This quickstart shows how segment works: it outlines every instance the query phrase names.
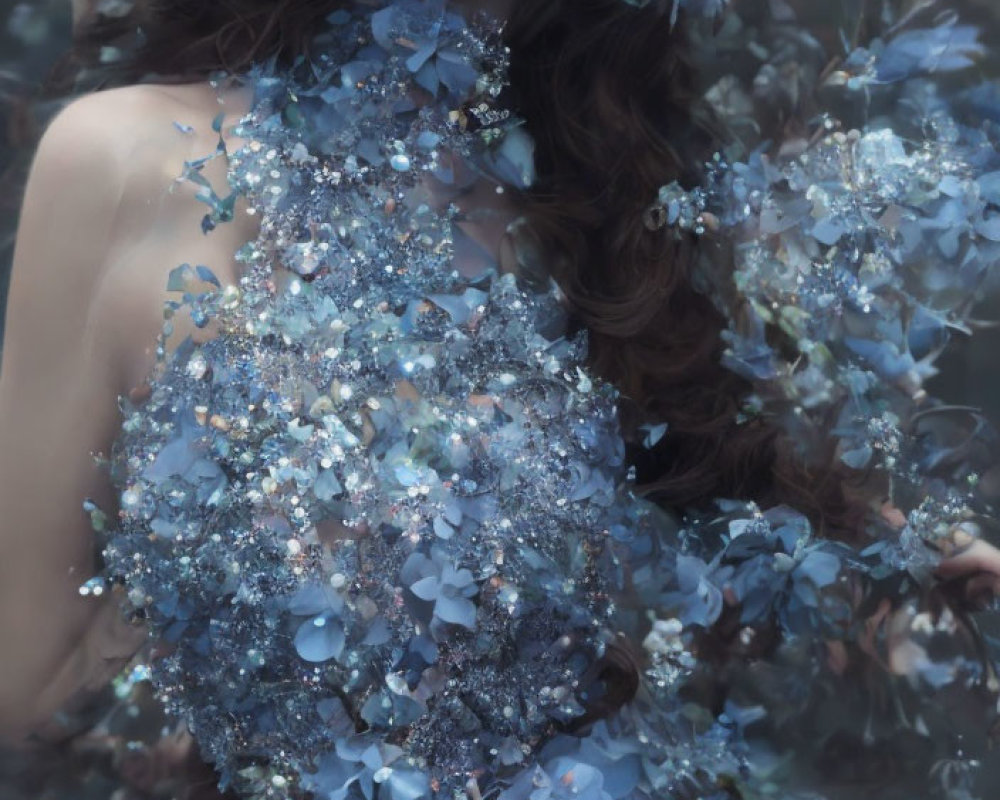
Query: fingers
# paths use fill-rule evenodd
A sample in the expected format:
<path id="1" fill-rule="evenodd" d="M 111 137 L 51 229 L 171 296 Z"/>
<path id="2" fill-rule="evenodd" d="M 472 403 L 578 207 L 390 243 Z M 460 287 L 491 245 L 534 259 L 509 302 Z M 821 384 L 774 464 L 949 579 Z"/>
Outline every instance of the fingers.
<path id="1" fill-rule="evenodd" d="M 979 527 L 973 523 L 963 522 L 952 526 L 945 537 L 937 543 L 940 550 L 946 558 L 958 555 L 970 548 L 980 537 Z"/>
<path id="2" fill-rule="evenodd" d="M 940 577 L 949 578 L 970 575 L 980 572 L 990 573 L 995 576 L 1000 576 L 1000 550 L 981 540 L 976 540 L 971 542 L 961 550 L 954 549 L 955 555 L 947 556 L 938 566 L 936 572 Z"/>
<path id="3" fill-rule="evenodd" d="M 906 526 L 907 519 L 904 513 L 890 502 L 886 501 L 880 508 L 880 514 L 885 521 L 893 528 L 899 530 Z"/>

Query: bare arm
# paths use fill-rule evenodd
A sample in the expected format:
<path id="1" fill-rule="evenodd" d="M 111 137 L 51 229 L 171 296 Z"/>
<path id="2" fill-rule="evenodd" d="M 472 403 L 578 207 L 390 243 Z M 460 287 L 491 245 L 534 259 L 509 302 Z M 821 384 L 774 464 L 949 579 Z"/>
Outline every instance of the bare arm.
<path id="1" fill-rule="evenodd" d="M 100 101 L 74 103 L 55 120 L 40 145 L 26 191 L 13 265 L 0 384 L 0 736 L 17 739 L 41 724 L 78 691 L 100 685 L 141 642 L 144 632 L 126 628 L 108 597 L 103 602 L 81 597 L 77 589 L 94 572 L 93 535 L 80 503 L 87 496 L 108 508 L 113 500 L 109 478 L 93 461 L 92 453 L 107 452 L 118 424 L 112 344 L 107 327 L 93 312 L 108 244 L 111 240 L 122 190 L 122 160 L 128 156 L 108 137 Z"/>

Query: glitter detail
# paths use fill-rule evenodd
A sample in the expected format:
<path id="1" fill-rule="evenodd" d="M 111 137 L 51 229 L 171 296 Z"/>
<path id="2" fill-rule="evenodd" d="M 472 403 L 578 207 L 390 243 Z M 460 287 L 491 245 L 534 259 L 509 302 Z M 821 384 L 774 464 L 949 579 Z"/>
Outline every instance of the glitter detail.
<path id="1" fill-rule="evenodd" d="M 375 12 L 335 12 L 312 60 L 288 75 L 263 67 L 251 75 L 255 106 L 238 131 L 247 144 L 229 156 L 233 193 L 221 198 L 200 177 L 206 158 L 189 163 L 185 178 L 203 188 L 204 231 L 229 221 L 241 195 L 261 222 L 261 235 L 239 253 L 245 274 L 237 287 L 222 287 L 207 268 L 182 265 L 170 275 L 168 316 L 189 312 L 197 325 L 216 324 L 220 335 L 161 355 L 148 400 L 129 406 L 112 463 L 122 511 L 115 525 L 86 508 L 106 536 L 106 579 L 172 648 L 146 669 L 167 709 L 187 721 L 226 785 L 251 798 L 453 798 L 642 800 L 782 791 L 750 768 L 744 730 L 763 719 L 792 719 L 788 697 L 773 698 L 766 711 L 727 699 L 724 711 L 695 713 L 686 698 L 713 665 L 704 655 L 720 629 L 733 629 L 750 662 L 760 641 L 788 641 L 774 674 L 814 677 L 816 647 L 857 644 L 858 598 L 908 603 L 935 560 L 926 543 L 968 512 L 967 496 L 945 489 L 907 507 L 908 525 L 862 551 L 814 537 L 806 518 L 794 510 L 719 500 L 716 509 L 678 519 L 632 496 L 612 388 L 586 371 L 586 336 L 569 334 L 558 288 L 536 279 L 530 287 L 484 259 L 480 274 L 463 278 L 453 263 L 463 243 L 454 202 L 471 174 L 520 188 L 532 181 L 530 139 L 497 103 L 507 62 L 494 24 L 469 25 L 439 2 L 402 0 Z M 856 235 L 850 228 L 834 238 L 837 223 L 865 210 L 871 192 L 907 192 L 916 167 L 947 169 L 878 129 L 817 144 L 820 160 L 771 162 L 760 152 L 732 166 L 720 155 L 702 188 L 665 187 L 644 220 L 651 231 L 725 231 L 742 240 L 737 289 L 755 314 L 746 315 L 706 264 L 698 274 L 733 320 L 726 363 L 773 388 L 790 431 L 833 398 L 822 347 L 844 308 L 864 322 L 881 319 L 880 281 L 894 280 L 878 246 L 819 261 L 789 287 L 784 246 L 807 234 L 817 258 Z M 846 415 L 841 436 L 881 467 L 904 475 L 914 461 L 893 406 Z M 623 639 L 642 649 L 641 683 L 633 703 L 595 723 L 587 714 L 613 687 L 603 676 L 604 657 Z M 979 666 L 978 655 L 938 640 L 904 678 L 919 687 L 962 686 Z M 811 381 L 779 368 L 761 328 L 776 321 L 798 342 L 810 337 Z M 870 399 L 893 381 L 854 348 L 852 396 Z M 911 628 L 926 639 L 958 627 L 914 613 Z M 645 426 L 645 447 L 658 445 L 670 421 Z M 533 256 L 515 224 L 510 231 L 524 264 Z M 745 413 L 771 411 L 763 388 Z M 819 203 L 831 209 L 832 230 L 813 214 Z"/>
<path id="2" fill-rule="evenodd" d="M 633 536 L 641 553 L 676 528 L 667 517 L 629 494 L 613 389 L 586 373 L 586 336 L 563 334 L 561 298 L 554 285 L 531 291 L 489 263 L 467 279 L 451 263 L 460 245 L 454 200 L 469 173 L 516 185 L 530 179 L 529 153 L 516 121 L 492 107 L 504 83 L 505 54 L 489 26 L 469 26 L 440 3 L 402 1 L 371 14 L 334 15 L 332 33 L 307 82 L 265 70 L 254 76 L 255 108 L 238 128 L 246 146 L 230 155 L 231 182 L 261 219 L 261 235 L 239 253 L 246 272 L 238 287 L 221 287 L 209 270 L 182 265 L 170 275 L 171 314 L 191 313 L 201 325 L 215 319 L 222 334 L 200 345 L 188 341 L 160 363 L 148 401 L 128 410 L 114 461 L 123 486 L 121 518 L 104 551 L 108 572 L 173 648 L 153 669 L 153 679 L 168 710 L 187 720 L 225 782 L 249 797 L 370 796 L 374 784 L 393 798 L 464 795 L 470 777 L 519 798 L 523 780 L 555 770 L 554 785 L 568 791 L 574 780 L 547 753 L 598 741 L 558 734 L 606 690 L 594 668 L 620 631 L 614 600 Z M 206 230 L 227 220 L 235 200 L 207 194 Z M 624 742 L 668 711 L 651 705 L 653 717 L 615 720 Z M 644 759 L 695 746 L 688 736 L 642 749 Z M 716 736 L 716 767 L 735 771 L 739 764 Z M 434 99 L 415 101 L 416 86 Z"/>

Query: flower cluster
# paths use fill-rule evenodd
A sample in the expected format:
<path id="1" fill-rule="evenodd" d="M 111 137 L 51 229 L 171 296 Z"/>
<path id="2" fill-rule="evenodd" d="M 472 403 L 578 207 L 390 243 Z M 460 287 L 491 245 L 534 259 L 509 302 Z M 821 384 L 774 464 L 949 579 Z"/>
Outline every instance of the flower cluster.
<path id="1" fill-rule="evenodd" d="M 808 135 L 773 146 L 766 140 L 754 147 L 749 136 L 707 165 L 705 185 L 686 191 L 676 184 L 663 187 L 647 215 L 647 227 L 720 234 L 733 242 L 733 260 L 705 257 L 696 279 L 729 319 L 723 363 L 755 385 L 740 418 L 774 416 L 808 462 L 833 435 L 842 463 L 854 470 L 881 469 L 895 480 L 897 505 L 911 507 L 929 492 L 965 516 L 984 506 L 969 488 L 990 461 L 968 445 L 969 412 L 956 413 L 929 398 L 923 384 L 937 373 L 934 363 L 955 333 L 968 333 L 971 310 L 992 280 L 1000 255 L 998 172 L 1000 161 L 990 123 L 984 123 L 981 106 L 947 100 L 928 76 L 963 70 L 982 52 L 976 30 L 947 18 L 934 28 L 892 28 L 894 36 L 851 51 L 814 91 L 847 101 L 860 91 L 861 63 L 871 79 L 864 85 L 863 124 L 851 129 L 828 114 L 817 114 Z M 706 93 L 706 100 L 736 131 L 765 130 L 764 118 L 791 101 L 769 93 L 769 75 L 778 71 L 807 87 L 809 69 L 823 59 L 812 39 L 790 43 L 792 29 L 772 22 L 770 41 L 718 44 L 719 48 L 741 47 L 766 59 L 751 76 L 752 91 L 731 74 L 718 79 Z M 973 413 L 977 439 L 987 442 L 991 430 Z M 796 93 L 800 112 L 809 109 L 804 91 Z"/>
<path id="2" fill-rule="evenodd" d="M 169 314 L 190 313 L 198 326 L 214 320 L 220 335 L 167 352 L 165 338 L 148 400 L 128 410 L 114 460 L 122 511 L 104 550 L 108 576 L 125 585 L 133 612 L 147 618 L 171 647 L 152 674 L 167 709 L 186 720 L 227 784 L 250 797 L 419 798 L 481 791 L 510 798 L 575 796 L 651 798 L 683 778 L 711 789 L 719 774 L 739 775 L 741 764 L 726 748 L 726 731 L 713 731 L 712 748 L 698 745 L 672 705 L 647 696 L 649 710 L 579 736 L 566 734 L 608 691 L 600 667 L 621 626 L 615 599 L 634 593 L 630 570 L 670 545 L 671 521 L 630 494 L 613 389 L 586 374 L 586 337 L 566 334 L 559 292 L 544 282 L 532 290 L 478 255 L 454 224 L 458 196 L 475 180 L 520 185 L 531 178 L 530 143 L 494 101 L 502 86 L 505 55 L 491 27 L 471 26 L 437 0 L 401 0 L 377 11 L 336 12 L 309 68 L 282 75 L 269 67 L 252 76 L 257 103 L 239 130 L 246 144 L 230 157 L 232 194 L 221 198 L 201 179 L 202 159 L 187 166 L 208 208 L 203 229 L 227 222 L 242 195 L 261 221 L 261 235 L 239 253 L 246 270 L 238 286 L 222 287 L 207 267 L 182 265 L 171 274 Z M 649 631 L 645 617 L 629 615 L 637 642 Z"/>
<path id="3" fill-rule="evenodd" d="M 268 64 L 250 75 L 256 99 L 230 163 L 231 194 L 219 197 L 201 176 L 206 159 L 191 161 L 186 172 L 207 207 L 204 231 L 231 220 L 240 197 L 260 220 L 260 235 L 238 254 L 245 268 L 238 286 L 222 287 L 207 267 L 182 265 L 170 277 L 168 316 L 185 313 L 219 335 L 167 352 L 167 328 L 148 399 L 128 406 L 113 463 L 122 509 L 114 525 L 88 507 L 105 538 L 106 574 L 168 645 L 151 678 L 168 710 L 186 720 L 226 784 L 249 798 L 589 800 L 793 798 L 758 733 L 778 743 L 804 715 L 840 732 L 833 705 L 861 700 L 838 683 L 842 653 L 880 657 L 875 631 L 888 640 L 884 696 L 913 723 L 912 739 L 939 756 L 958 757 L 926 698 L 942 690 L 959 696 L 989 671 L 980 652 L 965 646 L 966 621 L 927 613 L 913 597 L 932 557 L 924 544 L 974 502 L 953 485 L 973 469 L 946 448 L 947 428 L 927 426 L 919 440 L 903 429 L 933 356 L 960 321 L 996 254 L 996 153 L 988 136 L 943 114 L 933 92 L 910 87 L 907 102 L 923 102 L 931 134 L 914 142 L 883 121 L 841 136 L 832 125 L 804 147 L 719 156 L 698 190 L 666 186 L 646 215 L 648 228 L 716 229 L 732 235 L 737 263 L 702 264 L 698 277 L 729 317 L 727 362 L 758 388 L 745 413 L 774 413 L 805 447 L 828 430 L 831 408 L 847 465 L 885 470 L 921 499 L 897 498 L 910 523 L 860 551 L 816 538 L 801 513 L 720 501 L 717 511 L 676 519 L 632 494 L 613 388 L 586 372 L 587 336 L 571 332 L 559 292 L 544 276 L 504 274 L 458 227 L 460 203 L 477 181 L 524 187 L 532 180 L 531 140 L 498 103 L 507 62 L 495 23 L 468 23 L 440 0 L 397 0 L 373 12 L 368 1 L 331 15 L 311 59 L 283 72 Z M 928 63 L 906 39 L 870 48 L 875 79 L 962 66 L 975 44 L 958 28 L 954 56 Z M 601 719 L 601 704 L 620 689 L 612 664 L 624 641 L 637 655 L 638 686 L 631 703 Z M 733 75 L 706 99 L 747 113 Z M 519 261 L 531 267 L 530 246 L 517 224 L 510 229 Z M 745 657 L 742 669 L 713 655 L 729 639 Z M 647 427 L 647 444 L 659 441 L 669 421 Z M 730 688 L 724 702 L 715 692 L 715 669 Z M 864 736 L 884 736 L 869 710 Z M 680 5 L 714 15 L 718 1 Z"/>
<path id="4" fill-rule="evenodd" d="M 712 527 L 733 522 L 726 513 L 716 522 L 702 518 L 675 567 L 684 623 L 696 626 L 742 625 L 748 651 L 765 626 L 778 626 L 784 642 L 802 642 L 805 631 L 868 649 L 856 626 L 858 596 L 887 603 L 900 656 L 884 665 L 890 674 L 906 675 L 916 695 L 890 683 L 885 690 L 924 727 L 914 738 L 941 743 L 947 726 L 965 724 L 938 718 L 938 690 L 990 673 L 996 653 L 974 652 L 975 631 L 944 614 L 937 629 L 907 597 L 907 581 L 927 578 L 935 561 L 934 545 L 958 524 L 991 512 L 990 497 L 978 491 L 978 475 L 993 466 L 996 434 L 975 409 L 951 407 L 931 398 L 924 384 L 936 374 L 935 362 L 955 334 L 970 334 L 972 309 L 995 281 L 1000 250 L 996 185 L 1000 162 L 990 84 L 957 85 L 984 51 L 976 28 L 959 24 L 953 15 L 930 20 L 917 13 L 893 15 L 886 6 L 885 35 L 832 60 L 815 38 L 802 34 L 790 9 L 756 15 L 753 26 L 732 15 L 717 37 L 701 39 L 707 103 L 732 131 L 732 140 L 706 167 L 704 184 L 685 191 L 676 184 L 665 186 L 647 216 L 647 227 L 723 237 L 731 247 L 731 261 L 707 247 L 695 278 L 726 316 L 724 363 L 754 386 L 738 420 L 773 419 L 807 464 L 823 465 L 831 438 L 845 470 L 887 488 L 887 498 L 899 513 L 895 523 L 870 524 L 871 547 L 860 551 L 795 535 L 783 545 L 785 527 L 753 516 L 737 524 L 739 536 L 711 536 Z M 805 697 L 825 682 L 816 674 L 794 704 L 748 690 L 771 716 L 821 714 Z M 771 140 L 773 121 L 793 116 L 803 122 L 793 135 Z M 828 692 L 848 698 L 853 689 L 840 683 Z M 913 639 L 924 633 L 937 642 L 938 651 Z M 739 696 L 743 676 L 733 675 L 731 693 Z M 784 657 L 804 668 L 803 657 L 787 651 Z M 739 62 L 720 70 L 724 52 Z M 942 726 L 929 733 L 925 721 L 934 718 Z M 813 745 L 786 743 L 801 753 Z"/>

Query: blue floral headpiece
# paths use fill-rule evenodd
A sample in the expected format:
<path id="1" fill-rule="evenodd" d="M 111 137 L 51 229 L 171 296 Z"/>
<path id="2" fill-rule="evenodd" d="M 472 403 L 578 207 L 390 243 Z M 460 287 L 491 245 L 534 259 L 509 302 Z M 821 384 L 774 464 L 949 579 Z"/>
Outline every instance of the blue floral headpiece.
<path id="1" fill-rule="evenodd" d="M 934 364 L 954 331 L 967 331 L 975 297 L 991 282 L 1000 254 L 996 188 L 1000 157 L 984 145 L 982 128 L 972 126 L 937 93 L 928 76 L 965 69 L 984 52 L 974 29 L 949 19 L 934 28 L 899 30 L 892 39 L 848 53 L 840 70 L 830 70 L 824 89 L 831 93 L 899 96 L 927 133 L 916 141 L 875 121 L 864 129 L 842 132 L 831 116 L 820 117 L 812 141 L 776 154 L 766 142 L 741 161 L 721 157 L 706 166 L 706 183 L 688 191 L 675 182 L 663 187 L 644 218 L 649 229 L 724 235 L 736 243 L 733 263 L 703 258 L 699 280 L 729 319 L 724 363 L 756 386 L 741 419 L 775 414 L 805 453 L 830 432 L 839 442 L 840 461 L 856 471 L 877 466 L 892 475 L 897 487 L 922 483 L 925 470 L 947 459 L 948 445 L 914 430 L 909 437 L 901 430 L 914 415 L 932 413 L 923 383 L 937 373 Z M 862 71 L 869 79 L 858 82 L 847 70 Z M 839 415 L 831 433 L 829 414 Z"/>

